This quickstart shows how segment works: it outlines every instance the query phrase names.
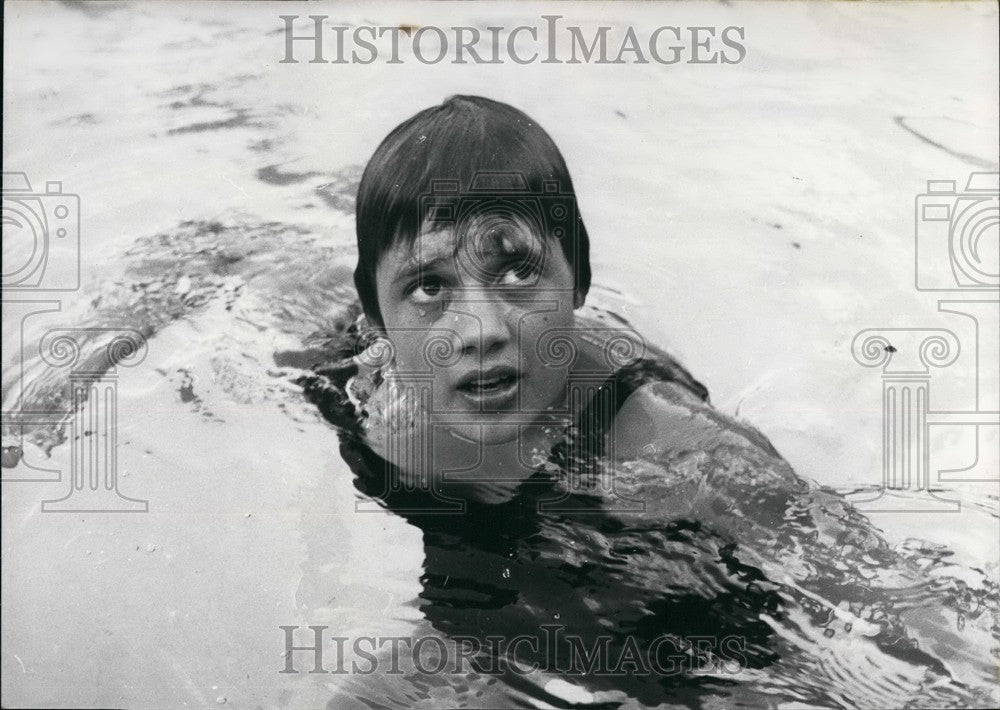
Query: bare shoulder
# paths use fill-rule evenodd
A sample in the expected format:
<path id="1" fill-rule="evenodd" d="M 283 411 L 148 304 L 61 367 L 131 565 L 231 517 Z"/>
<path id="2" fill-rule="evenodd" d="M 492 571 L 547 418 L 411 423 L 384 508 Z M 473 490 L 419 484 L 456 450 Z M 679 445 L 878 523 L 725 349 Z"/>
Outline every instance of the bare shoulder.
<path id="1" fill-rule="evenodd" d="M 658 381 L 645 384 L 634 391 L 621 406 L 614 420 L 609 436 L 613 437 L 615 458 L 622 460 L 665 456 L 695 450 L 708 450 L 723 445 L 754 448 L 776 457 L 777 453 L 766 437 L 754 428 L 721 413 L 682 386 L 672 382 Z"/>

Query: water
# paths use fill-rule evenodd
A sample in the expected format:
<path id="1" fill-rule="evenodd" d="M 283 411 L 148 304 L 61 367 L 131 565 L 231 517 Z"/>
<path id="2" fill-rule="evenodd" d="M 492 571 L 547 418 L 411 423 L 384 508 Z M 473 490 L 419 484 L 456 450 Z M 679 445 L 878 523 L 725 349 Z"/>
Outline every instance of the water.
<path id="1" fill-rule="evenodd" d="M 469 503 L 464 515 L 445 515 L 439 498 L 418 492 L 390 493 L 391 472 L 358 438 L 360 429 L 346 412 L 344 391 L 324 379 L 306 378 L 307 390 L 341 432 L 343 457 L 353 466 L 359 491 L 379 497 L 424 533 L 419 609 L 434 630 L 470 644 L 482 667 L 510 683 L 518 677 L 503 665 L 516 662 L 539 669 L 542 677 L 512 685 L 511 693 L 558 703 L 545 689 L 553 677 L 570 678 L 586 689 L 588 702 L 700 707 L 707 703 L 742 701 L 752 706 L 884 707 L 915 704 L 954 707 L 988 704 L 994 688 L 998 586 L 979 571 L 956 577 L 946 551 L 914 543 L 896 550 L 836 493 L 806 485 L 763 439 L 692 398 L 674 408 L 673 435 L 656 455 L 620 463 L 613 473 L 613 491 L 593 482 L 582 491 L 579 459 L 526 480 L 510 500 L 501 504 Z M 522 637 L 539 641 L 522 655 L 489 640 Z M 979 647 L 956 663 L 953 652 L 932 651 L 970 643 Z M 644 512 L 631 512 L 624 501 L 643 501 Z M 592 667 L 587 658 L 599 648 L 606 655 Z M 398 703 L 405 706 L 405 690 L 394 691 Z"/>
<path id="2" fill-rule="evenodd" d="M 281 249 L 295 233 L 282 224 L 184 223 L 172 232 L 138 240 L 125 258 L 117 284 L 94 298 L 88 324 L 138 327 L 156 343 L 186 320 L 213 345 L 185 353 L 185 367 L 149 369 L 142 379 L 171 381 L 176 400 L 166 416 L 199 416 L 207 438 L 190 453 L 228 468 L 227 428 L 240 437 L 243 428 L 225 408 L 242 401 L 255 418 L 264 407 L 296 421 L 318 447 L 340 435 L 340 457 L 348 463 L 323 473 L 338 480 L 295 485 L 292 520 L 307 547 L 298 576 L 295 617 L 304 624 L 336 621 L 343 634 L 477 639 L 483 649 L 479 674 L 422 674 L 347 676 L 327 688 L 337 708 L 354 699 L 402 706 L 450 702 L 481 706 L 512 702 L 556 704 L 578 692 L 599 706 L 711 707 L 714 702 L 776 707 L 794 703 L 834 707 L 917 705 L 963 707 L 991 704 L 998 641 L 996 582 L 981 571 L 951 564 L 949 549 L 912 540 L 895 548 L 838 494 L 803 483 L 760 437 L 713 411 L 691 404 L 676 413 L 679 447 L 668 446 L 640 461 L 625 462 L 614 472 L 615 496 L 599 486 L 580 491 L 571 463 L 524 483 L 511 501 L 497 505 L 473 504 L 464 516 L 398 515 L 417 535 L 402 549 L 394 539 L 367 539 L 374 516 L 349 513 L 353 499 L 378 501 L 384 472 L 357 441 L 343 399 L 330 383 L 311 395 L 337 430 L 321 428 L 296 384 L 318 385 L 310 368 L 352 350 L 348 329 L 358 311 L 349 284 L 349 251 L 324 248 L 303 234 L 295 251 Z M 491 659 L 489 636 L 542 638 L 548 632 L 558 635 L 550 647 L 513 656 L 519 664 L 540 668 L 524 677 Z M 569 635 L 589 650 L 607 638 L 607 675 L 583 674 L 567 663 Z M 369 577 L 370 555 L 346 556 L 340 533 L 345 525 L 363 538 L 362 547 L 408 563 Z M 27 390 L 34 402 L 64 403 L 65 377 L 44 369 Z M 375 605 L 368 594 L 342 601 L 346 575 L 374 588 L 406 590 Z M 167 447 L 185 435 L 167 418 L 163 426 L 131 435 Z M 58 454 L 65 431 L 39 425 L 28 438 Z M 289 277 L 318 258 L 331 265 L 315 281 Z M 541 512 L 539 503 L 565 496 L 564 504 L 591 514 Z M 651 672 L 650 645 L 662 637 L 660 664 L 677 672 Z M 645 513 L 621 512 L 621 498 L 645 502 Z M 389 505 L 417 511 L 432 501 L 418 498 Z M 183 468 L 190 455 L 175 448 L 167 457 Z M 316 321 L 318 304 L 341 315 Z M 272 435 L 265 439 L 270 449 L 287 447 Z M 271 351 L 272 363 L 255 361 L 262 351 Z M 557 678 L 572 685 L 546 691 Z M 691 639 L 707 639 L 695 654 Z M 641 661 L 629 664 L 633 643 Z M 215 575 L 232 569 L 223 561 Z"/>
<path id="3" fill-rule="evenodd" d="M 137 369 L 119 368 L 119 482 L 125 494 L 150 500 L 148 515 L 41 515 L 39 502 L 65 496 L 65 481 L 3 483 L 4 699 L 12 705 L 147 707 L 316 707 L 566 706 L 574 699 L 594 707 L 996 706 L 997 635 L 996 486 L 955 485 L 961 515 L 861 517 L 825 486 L 854 488 L 879 480 L 878 385 L 850 359 L 850 338 L 873 323 L 924 322 L 927 312 L 899 255 L 911 249 L 913 196 L 928 178 L 961 178 L 973 165 L 914 140 L 891 116 L 918 113 L 939 144 L 970 135 L 948 126 L 995 127 L 991 98 L 983 93 L 981 28 L 995 28 L 996 9 L 969 7 L 922 22 L 901 22 L 896 8 L 805 7 L 778 23 L 757 8 L 745 17 L 760 39 L 754 58 L 725 76 L 609 67 L 600 76 L 572 67 L 499 67 L 471 77 L 459 67 L 438 67 L 431 96 L 425 67 L 276 67 L 275 15 L 111 5 L 99 14 L 46 4 L 47 14 L 14 10 L 4 98 L 22 108 L 5 116 L 4 165 L 81 194 L 84 286 L 55 313 L 24 322 L 28 345 L 49 327 L 133 327 L 149 338 L 149 355 Z M 737 434 L 707 439 L 696 453 L 660 452 L 615 471 L 619 490 L 648 503 L 644 516 L 620 512 L 601 490 L 566 492 L 592 515 L 538 511 L 537 502 L 566 490 L 571 467 L 525 485 L 510 502 L 452 520 L 385 511 L 357 448 L 304 397 L 300 382 L 337 350 L 354 315 L 352 197 L 360 167 L 378 140 L 405 115 L 452 92 L 481 92 L 485 80 L 496 95 L 540 118 L 567 155 L 592 237 L 596 285 L 590 301 L 631 321 L 652 342 L 669 348 L 708 385 L 719 411 L 744 417 L 765 431 L 791 468 Z M 328 625 L 330 634 L 482 639 L 557 627 L 586 645 L 606 636 L 614 666 L 634 639 L 642 659 L 656 638 L 675 639 L 686 672 L 581 677 L 542 649 L 519 648 L 517 660 L 542 666 L 532 673 L 419 674 L 405 656 L 402 675 L 285 674 L 283 625 Z M 40 408 L 68 412 L 66 375 L 4 347 L 4 410 L 20 397 Z M 22 432 L 25 461 L 67 471 L 70 430 L 37 419 Z M 675 9 L 677 23 L 730 23 L 722 5 Z M 661 137 L 670 156 L 639 161 L 634 147 Z M 682 641 L 702 635 L 716 639 L 695 659 Z M 590 107 L 586 128 L 566 120 L 575 104 Z M 720 112 L 718 94 L 758 97 Z M 355 23 L 379 12 L 368 7 L 344 12 Z M 5 346 L 21 325 L 5 311 Z M 649 24 L 648 9 L 635 8 L 627 21 Z M 552 100 L 552 86 L 574 87 L 566 99 Z M 496 22 L 509 22 L 521 10 L 496 10 Z M 925 89 L 947 84 L 961 101 Z M 869 45 L 865 31 L 897 43 Z M 295 667 L 306 670 L 311 659 L 297 651 Z M 968 441 L 947 445 L 964 457 Z M 402 21 L 387 9 L 378 22 Z"/>

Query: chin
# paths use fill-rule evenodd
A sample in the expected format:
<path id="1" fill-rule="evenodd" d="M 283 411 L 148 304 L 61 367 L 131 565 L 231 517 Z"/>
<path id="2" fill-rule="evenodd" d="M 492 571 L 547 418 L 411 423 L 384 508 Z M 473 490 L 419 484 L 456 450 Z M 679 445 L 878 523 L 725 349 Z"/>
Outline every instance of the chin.
<path id="1" fill-rule="evenodd" d="M 505 423 L 503 414 L 485 414 L 479 413 L 475 415 L 476 424 L 451 424 L 447 427 L 449 432 L 456 438 L 471 444 L 498 445 L 517 440 L 519 432 L 519 424 Z"/>

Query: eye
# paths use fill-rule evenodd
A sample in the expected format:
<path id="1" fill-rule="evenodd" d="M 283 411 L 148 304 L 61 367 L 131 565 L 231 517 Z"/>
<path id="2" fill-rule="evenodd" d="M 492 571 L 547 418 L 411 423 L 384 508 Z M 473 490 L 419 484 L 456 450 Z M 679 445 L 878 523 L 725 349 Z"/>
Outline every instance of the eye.
<path id="1" fill-rule="evenodd" d="M 433 302 L 441 297 L 444 291 L 445 287 L 443 280 L 437 277 L 431 276 L 427 276 L 422 278 L 413 285 L 410 290 L 410 295 L 416 302 L 423 303 Z"/>
<path id="2" fill-rule="evenodd" d="M 505 285 L 517 285 L 532 278 L 537 275 L 538 271 L 537 266 L 531 258 L 525 258 L 509 265 L 501 279 L 501 283 Z"/>

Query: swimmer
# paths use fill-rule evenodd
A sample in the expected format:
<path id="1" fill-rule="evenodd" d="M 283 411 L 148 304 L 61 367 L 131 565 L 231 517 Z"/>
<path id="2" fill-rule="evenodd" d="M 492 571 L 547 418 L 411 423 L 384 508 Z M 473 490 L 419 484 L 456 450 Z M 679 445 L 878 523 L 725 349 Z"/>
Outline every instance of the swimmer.
<path id="1" fill-rule="evenodd" d="M 438 106 L 424 109 L 394 129 L 375 151 L 361 178 L 356 207 L 358 262 L 354 277 L 363 312 L 359 330 L 364 349 L 355 359 L 359 371 L 347 389 L 362 416 L 365 444 L 397 470 L 402 488 L 427 488 L 481 502 L 502 500 L 551 460 L 551 452 L 570 439 L 577 453 L 628 459 L 659 451 L 728 429 L 777 456 L 762 435 L 714 414 L 707 402 L 707 391 L 678 363 L 646 342 L 624 322 L 595 318 L 584 309 L 591 281 L 589 238 L 566 162 L 551 137 L 533 119 L 510 105 L 477 96 L 453 96 Z"/>

